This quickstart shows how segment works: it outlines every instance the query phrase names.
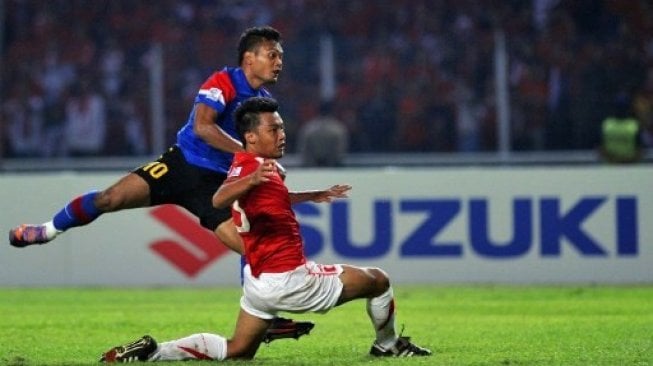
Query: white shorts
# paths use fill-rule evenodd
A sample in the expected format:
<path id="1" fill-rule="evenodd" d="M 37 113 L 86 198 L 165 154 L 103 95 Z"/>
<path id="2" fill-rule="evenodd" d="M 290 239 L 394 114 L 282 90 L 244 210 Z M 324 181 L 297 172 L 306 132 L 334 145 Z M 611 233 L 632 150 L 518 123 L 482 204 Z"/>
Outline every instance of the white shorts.
<path id="1" fill-rule="evenodd" d="M 338 276 L 344 271 L 340 264 L 329 265 L 317 264 L 309 260 L 306 264 L 302 265 L 291 271 L 282 273 L 263 273 L 257 278 L 253 277 L 249 265 L 244 266 L 244 274 L 243 295 L 240 302 L 241 308 L 251 315 L 264 319 L 273 319 L 279 311 L 298 313 L 313 312 L 324 313 L 335 307 L 344 286 Z"/>

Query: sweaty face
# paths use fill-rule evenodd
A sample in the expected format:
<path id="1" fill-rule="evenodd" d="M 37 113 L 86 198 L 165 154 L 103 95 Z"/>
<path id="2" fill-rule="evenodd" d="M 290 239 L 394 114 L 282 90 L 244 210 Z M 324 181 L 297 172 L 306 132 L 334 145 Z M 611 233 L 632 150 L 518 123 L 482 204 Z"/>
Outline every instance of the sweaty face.
<path id="1" fill-rule="evenodd" d="M 266 84 L 275 83 L 282 69 L 283 49 L 279 43 L 272 41 L 265 41 L 251 53 L 249 60 L 248 58 L 250 75 L 254 82 L 261 85 L 252 85 L 255 87 Z"/>
<path id="2" fill-rule="evenodd" d="M 253 133 L 253 141 L 248 140 L 247 147 L 249 152 L 250 148 L 258 155 L 265 158 L 279 158 L 283 156 L 285 148 L 285 134 L 283 121 L 278 113 L 274 112 L 275 113 L 262 113 L 259 117 L 261 122 Z"/>

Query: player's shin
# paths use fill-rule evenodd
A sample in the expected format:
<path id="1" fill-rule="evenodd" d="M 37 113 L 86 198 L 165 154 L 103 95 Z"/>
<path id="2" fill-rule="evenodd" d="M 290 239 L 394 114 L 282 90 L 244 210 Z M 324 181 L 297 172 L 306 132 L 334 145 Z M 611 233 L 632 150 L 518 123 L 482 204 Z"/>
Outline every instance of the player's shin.
<path id="1" fill-rule="evenodd" d="M 393 346 L 398 338 L 395 329 L 395 306 L 392 286 L 387 291 L 377 297 L 371 298 L 367 300 L 367 312 L 372 322 L 376 332 L 376 342 L 383 347 L 389 347 Z"/>
<path id="2" fill-rule="evenodd" d="M 155 353 L 150 357 L 149 361 L 170 361 L 193 360 L 225 360 L 227 353 L 227 340 L 223 337 L 219 335 L 206 333 L 200 333 L 191 335 L 187 337 L 171 341 L 161 343 Z"/>
<path id="3" fill-rule="evenodd" d="M 70 228 L 85 225 L 93 221 L 103 213 L 95 207 L 95 197 L 100 193 L 97 191 L 92 191 L 73 199 L 55 215 L 52 221 L 53 225 L 60 233 Z"/>

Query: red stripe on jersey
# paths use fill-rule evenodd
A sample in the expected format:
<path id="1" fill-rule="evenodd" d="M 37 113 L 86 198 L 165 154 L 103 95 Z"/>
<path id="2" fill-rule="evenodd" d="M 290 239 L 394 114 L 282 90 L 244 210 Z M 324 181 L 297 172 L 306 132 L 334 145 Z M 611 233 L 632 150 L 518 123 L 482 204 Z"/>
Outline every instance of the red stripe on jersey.
<path id="1" fill-rule="evenodd" d="M 237 93 L 235 87 L 232 82 L 227 71 L 223 70 L 218 72 L 213 73 L 204 83 L 201 87 L 201 89 L 206 89 L 217 88 L 221 90 L 224 96 L 226 104 L 235 99 Z"/>

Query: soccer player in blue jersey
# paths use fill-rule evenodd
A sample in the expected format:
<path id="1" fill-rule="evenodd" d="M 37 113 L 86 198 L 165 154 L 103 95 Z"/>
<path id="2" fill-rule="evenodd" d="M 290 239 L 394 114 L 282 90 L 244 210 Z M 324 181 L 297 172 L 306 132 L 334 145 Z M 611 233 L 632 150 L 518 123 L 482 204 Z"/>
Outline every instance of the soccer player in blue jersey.
<path id="1" fill-rule="evenodd" d="M 235 152 L 244 150 L 238 139 L 232 113 L 242 101 L 252 97 L 268 97 L 272 95 L 263 87 L 276 82 L 282 70 L 283 56 L 280 33 L 272 27 L 255 27 L 248 29 L 241 35 L 238 46 L 239 67 L 227 67 L 212 74 L 201 86 L 186 124 L 178 131 L 176 143 L 157 159 L 134 170 L 104 190 L 92 190 L 71 200 L 49 221 L 42 224 L 23 224 L 9 231 L 10 245 L 18 247 L 47 243 L 68 229 L 89 224 L 103 214 L 120 210 L 168 204 L 175 204 L 183 207 L 198 217 L 202 226 L 212 231 L 227 246 L 239 254 L 243 254 L 243 245 L 232 221 L 230 208 L 219 210 L 212 207 L 212 197 L 225 179 Z M 314 324 L 307 322 L 298 322 L 282 319 L 271 327 L 271 337 L 288 335 L 296 338 L 309 332 Z"/>

